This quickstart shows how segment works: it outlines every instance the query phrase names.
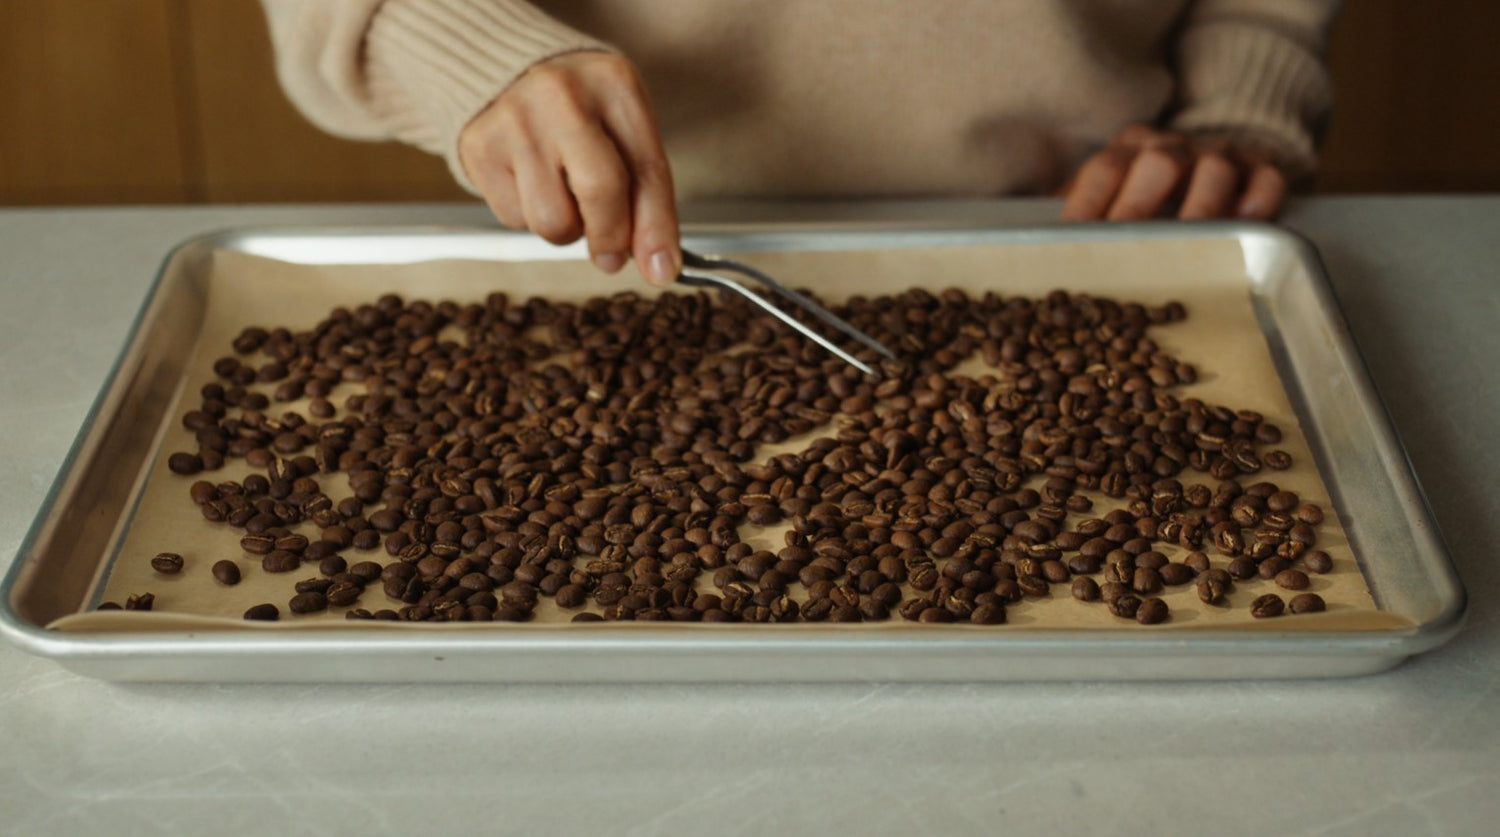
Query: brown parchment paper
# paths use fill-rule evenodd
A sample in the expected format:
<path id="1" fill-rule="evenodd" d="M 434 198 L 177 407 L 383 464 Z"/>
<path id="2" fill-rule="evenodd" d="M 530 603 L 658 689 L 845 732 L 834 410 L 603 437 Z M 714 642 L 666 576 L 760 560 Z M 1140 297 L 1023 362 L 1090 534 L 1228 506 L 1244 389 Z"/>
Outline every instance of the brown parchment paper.
<path id="1" fill-rule="evenodd" d="M 1189 309 L 1186 321 L 1154 328 L 1151 335 L 1164 350 L 1198 366 L 1199 381 L 1176 390 L 1179 395 L 1259 411 L 1285 431 L 1281 445 L 1297 461 L 1292 470 L 1259 474 L 1331 512 L 1317 529 L 1319 547 L 1333 555 L 1334 571 L 1312 576 L 1310 589 L 1328 601 L 1328 612 L 1254 620 L 1248 603 L 1264 592 L 1295 595 L 1259 578 L 1237 583 L 1226 608 L 1200 604 L 1192 584 L 1165 590 L 1172 618 L 1150 629 L 1112 616 L 1103 604 L 1073 601 L 1067 585 L 1054 585 L 1053 596 L 1011 605 L 1006 626 L 941 628 L 998 631 L 1071 628 L 1114 628 L 1122 631 L 1215 629 L 1278 630 L 1383 630 L 1410 625 L 1406 619 L 1377 610 L 1319 475 L 1254 317 L 1242 253 L 1234 239 L 1177 239 L 842 251 L 756 252 L 741 257 L 794 286 L 811 288 L 828 301 L 922 286 L 935 291 L 954 286 L 974 293 L 1039 296 L 1058 288 L 1152 305 L 1178 299 Z M 214 360 L 230 353 L 229 343 L 246 325 L 310 328 L 336 306 L 356 306 L 391 291 L 412 299 L 475 301 L 498 289 L 518 298 L 541 296 L 568 301 L 617 292 L 656 293 L 633 275 L 605 277 L 583 261 L 488 262 L 442 261 L 394 265 L 295 265 L 233 251 L 219 251 L 203 281 L 209 294 L 205 321 L 136 510 L 105 584 L 101 599 L 123 603 L 130 594 L 154 593 L 154 612 L 103 611 L 70 615 L 50 627 L 74 631 L 332 628 L 367 630 L 392 623 L 350 622 L 340 609 L 297 617 L 286 608 L 297 580 L 317 575 L 315 565 L 287 574 L 268 574 L 238 546 L 241 530 L 205 522 L 186 494 L 195 479 L 239 479 L 251 471 L 240 459 L 201 477 L 174 476 L 164 464 L 171 451 L 197 449 L 177 419 L 196 404 Z M 544 596 L 532 622 L 395 626 L 401 630 L 526 630 L 529 626 L 566 624 L 572 615 Z M 149 558 L 162 551 L 179 552 L 187 562 L 183 573 L 168 577 L 151 571 Z M 212 580 L 210 565 L 225 558 L 239 562 L 244 580 L 232 589 Z M 259 602 L 274 602 L 283 612 L 278 623 L 245 623 L 240 615 Z M 783 526 L 759 531 L 747 524 L 741 535 L 758 546 L 779 549 Z M 575 628 L 594 630 L 682 629 L 682 623 L 596 623 Z M 762 448 L 761 459 L 836 430 L 832 424 L 801 438 Z M 376 582 L 356 605 L 373 610 L 402 605 L 388 601 Z M 334 500 L 348 495 L 345 474 L 321 477 Z M 888 622 L 846 626 L 863 631 L 912 626 L 895 616 Z M 350 549 L 348 560 L 390 561 L 383 549 L 363 553 Z M 339 406 L 359 385 L 341 384 L 329 398 Z M 1097 516 L 1114 506 L 1101 495 L 1092 495 Z M 970 374 L 988 369 L 975 357 L 958 370 Z M 1177 561 L 1185 551 L 1164 543 L 1156 547 Z M 305 402 L 292 402 L 266 411 L 304 410 Z M 734 630 L 736 626 L 692 625 L 693 629 Z M 1213 481 L 1185 471 L 1182 481 Z M 1227 562 L 1208 548 L 1215 567 Z M 318 537 L 309 522 L 300 531 Z"/>

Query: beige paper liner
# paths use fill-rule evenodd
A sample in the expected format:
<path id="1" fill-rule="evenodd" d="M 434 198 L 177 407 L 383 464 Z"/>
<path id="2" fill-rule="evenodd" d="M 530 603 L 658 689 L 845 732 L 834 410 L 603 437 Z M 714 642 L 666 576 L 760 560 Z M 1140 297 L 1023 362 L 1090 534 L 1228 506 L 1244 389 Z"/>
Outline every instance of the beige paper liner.
<path id="1" fill-rule="evenodd" d="M 1317 529 L 1318 545 L 1335 559 L 1332 573 L 1312 576 L 1310 588 L 1327 602 L 1328 612 L 1257 621 L 1249 615 L 1249 602 L 1265 592 L 1295 595 L 1259 578 L 1237 583 L 1226 608 L 1199 603 L 1192 583 L 1165 590 L 1171 620 L 1149 629 L 1111 615 L 1104 604 L 1073 601 L 1067 584 L 1053 586 L 1053 596 L 1010 605 L 1007 625 L 972 630 L 1112 628 L 1124 631 L 1213 629 L 1290 630 L 1387 630 L 1412 624 L 1401 617 L 1377 610 L 1318 473 L 1253 314 L 1243 257 L 1236 241 L 1226 240 L 1182 239 L 746 254 L 746 260 L 797 287 L 809 287 L 831 303 L 851 295 L 900 292 L 914 285 L 1037 297 L 1058 288 L 1154 305 L 1177 299 L 1189 310 L 1186 321 L 1154 328 L 1150 335 L 1164 350 L 1199 368 L 1198 382 L 1175 390 L 1178 395 L 1260 412 L 1283 429 L 1282 447 L 1297 463 L 1287 472 L 1266 471 L 1245 482 L 1268 479 L 1331 512 Z M 368 629 L 393 623 L 348 622 L 342 608 L 296 617 L 286 608 L 297 580 L 317 575 L 314 565 L 286 574 L 265 574 L 258 559 L 239 550 L 240 529 L 205 522 L 186 494 L 195 479 L 239 479 L 251 471 L 242 460 L 232 460 L 220 472 L 187 478 L 169 473 L 165 459 L 174 450 L 196 450 L 191 434 L 178 423 L 184 411 L 195 408 L 200 387 L 214 378 L 210 367 L 245 326 L 310 328 L 336 306 L 357 306 L 390 291 L 414 299 L 476 301 L 499 289 L 519 300 L 533 295 L 568 301 L 624 291 L 656 293 L 633 275 L 607 278 L 582 261 L 491 262 L 443 261 L 395 265 L 330 266 L 293 264 L 221 250 L 204 280 L 209 293 L 205 321 L 142 496 L 104 590 L 103 600 L 123 603 L 129 595 L 150 591 L 156 596 L 153 613 L 106 611 L 67 615 L 49 627 L 73 631 L 287 630 L 300 627 Z M 544 596 L 532 622 L 394 626 L 401 630 L 515 630 L 567 624 L 572 615 Z M 162 551 L 179 552 L 187 561 L 183 573 L 167 577 L 150 570 L 149 558 Z M 244 580 L 232 589 L 214 582 L 209 567 L 225 558 L 238 561 Z M 272 601 L 283 611 L 278 623 L 246 623 L 240 616 L 250 605 Z M 759 532 L 747 524 L 741 535 L 773 550 L 779 547 L 781 527 Z M 356 605 L 375 610 L 403 606 L 387 599 L 376 582 Z M 573 625 L 588 630 L 683 628 L 682 623 Z M 913 627 L 895 615 L 888 621 L 840 627 L 857 631 Z M 348 494 L 344 474 L 321 477 L 334 500 Z M 346 549 L 348 562 L 393 560 L 380 548 L 367 553 Z M 762 446 L 762 458 L 832 431 L 831 426 L 780 446 Z M 337 406 L 359 385 L 341 385 L 329 399 Z M 305 401 L 268 407 L 268 415 L 305 408 Z M 1096 506 L 1088 516 L 1103 515 L 1112 501 L 1095 494 Z M 1214 481 L 1189 470 L 1179 477 L 1185 483 Z M 1156 546 L 1176 561 L 1186 551 L 1164 544 Z M 694 629 L 735 630 L 737 626 L 693 625 Z M 1214 567 L 1228 561 L 1208 548 Z M 300 530 L 317 537 L 310 522 Z"/>

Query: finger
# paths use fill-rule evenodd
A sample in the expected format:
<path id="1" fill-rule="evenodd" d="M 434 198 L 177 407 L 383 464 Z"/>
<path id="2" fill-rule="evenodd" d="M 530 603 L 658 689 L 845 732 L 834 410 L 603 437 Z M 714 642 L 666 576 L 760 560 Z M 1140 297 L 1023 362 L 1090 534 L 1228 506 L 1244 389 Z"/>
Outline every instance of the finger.
<path id="1" fill-rule="evenodd" d="M 459 152 L 461 165 L 496 217 L 504 226 L 514 229 L 525 229 L 525 220 L 521 210 L 514 174 L 500 144 L 494 141 L 489 127 L 497 118 L 490 112 L 486 112 L 465 127 L 459 138 Z"/>
<path id="2" fill-rule="evenodd" d="M 632 228 L 630 197 L 630 176 L 615 143 L 595 124 L 580 124 L 562 136 L 559 142 L 567 185 L 578 208 L 591 257 L 598 267 L 608 273 L 617 272 L 623 265 L 630 248 Z"/>
<path id="3" fill-rule="evenodd" d="M 670 165 L 644 91 L 638 89 L 636 96 L 617 99 L 606 113 L 606 122 L 625 157 L 631 174 L 633 219 L 632 251 L 643 276 L 653 284 L 664 285 L 674 282 L 682 266 L 679 224 Z"/>
<path id="4" fill-rule="evenodd" d="M 503 226 L 518 230 L 526 228 L 525 218 L 522 211 L 514 173 L 506 169 L 499 171 L 488 171 L 481 177 L 470 176 L 492 212 Z"/>
<path id="5" fill-rule="evenodd" d="M 1149 126 L 1141 124 L 1133 124 L 1123 129 L 1112 138 L 1110 142 L 1111 147 L 1138 151 L 1156 143 L 1162 136 L 1160 132 Z"/>
<path id="6" fill-rule="evenodd" d="M 1275 217 L 1280 211 L 1287 195 L 1288 185 L 1285 175 L 1274 165 L 1264 163 L 1258 165 L 1251 171 L 1243 194 L 1236 209 L 1238 217 L 1256 220 L 1269 220 Z"/>
<path id="7" fill-rule="evenodd" d="M 1199 157 L 1194 165 L 1190 182 L 1178 214 L 1179 218 L 1186 220 L 1221 217 L 1228 212 L 1234 199 L 1239 178 L 1237 169 L 1227 158 L 1217 153 L 1205 153 Z"/>
<path id="8" fill-rule="evenodd" d="M 1063 220 L 1080 221 L 1101 219 L 1118 192 L 1128 171 L 1133 154 L 1122 148 L 1111 148 L 1096 154 L 1084 163 L 1075 176 L 1067 195 L 1062 215 Z"/>
<path id="9" fill-rule="evenodd" d="M 513 155 L 519 201 L 526 228 L 553 244 L 566 244 L 577 240 L 582 232 L 582 222 L 559 165 L 548 160 L 527 142 L 523 142 Z"/>
<path id="10" fill-rule="evenodd" d="M 1165 147 L 1148 148 L 1137 155 L 1106 214 L 1108 220 L 1114 221 L 1147 219 L 1156 215 L 1187 174 L 1188 166 L 1180 155 Z"/>

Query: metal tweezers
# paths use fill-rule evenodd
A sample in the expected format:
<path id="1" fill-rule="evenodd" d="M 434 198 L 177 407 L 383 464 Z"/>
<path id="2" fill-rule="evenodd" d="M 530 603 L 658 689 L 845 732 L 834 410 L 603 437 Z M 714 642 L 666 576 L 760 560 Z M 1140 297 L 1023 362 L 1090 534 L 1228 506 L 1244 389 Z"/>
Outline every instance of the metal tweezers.
<path id="1" fill-rule="evenodd" d="M 684 249 L 682 253 L 684 266 L 677 281 L 688 286 L 721 288 L 740 295 L 846 362 L 868 375 L 878 375 L 876 370 L 780 309 L 767 299 L 735 280 L 705 271 L 718 270 L 740 275 L 761 285 L 807 312 L 886 357 L 894 359 L 895 355 L 883 345 L 807 297 L 783 285 L 767 275 L 743 263 L 717 256 L 705 256 Z"/>

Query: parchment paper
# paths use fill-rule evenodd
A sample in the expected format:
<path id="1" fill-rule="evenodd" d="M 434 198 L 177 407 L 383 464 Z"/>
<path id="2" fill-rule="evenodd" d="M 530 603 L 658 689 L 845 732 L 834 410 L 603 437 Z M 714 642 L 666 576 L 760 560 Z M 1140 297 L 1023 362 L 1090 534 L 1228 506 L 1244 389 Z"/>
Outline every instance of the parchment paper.
<path id="1" fill-rule="evenodd" d="M 1254 319 L 1243 258 L 1234 240 L 1152 240 L 824 252 L 751 253 L 740 257 L 796 287 L 809 287 L 831 303 L 848 296 L 902 291 L 914 285 L 1037 297 L 1057 288 L 1154 305 L 1177 299 L 1188 307 L 1187 321 L 1153 328 L 1151 336 L 1164 350 L 1198 367 L 1199 381 L 1173 391 L 1181 397 L 1259 411 L 1285 432 L 1280 447 L 1295 457 L 1295 468 L 1256 476 L 1322 505 L 1328 517 L 1317 529 L 1318 545 L 1333 557 L 1333 573 L 1311 576 L 1310 588 L 1328 603 L 1328 612 L 1258 620 L 1249 616 L 1249 601 L 1266 592 L 1295 595 L 1259 578 L 1237 583 L 1226 608 L 1201 605 L 1192 584 L 1168 588 L 1161 594 L 1172 610 L 1168 623 L 1148 628 L 1112 616 L 1104 604 L 1075 602 L 1067 584 L 1054 585 L 1052 597 L 1010 605 L 1007 625 L 971 629 L 992 631 L 1109 627 L 1121 630 L 1385 630 L 1411 623 L 1376 609 Z M 252 469 L 235 459 L 218 472 L 188 478 L 170 473 L 164 464 L 171 451 L 197 449 L 178 421 L 185 410 L 197 407 L 199 388 L 212 379 L 212 362 L 229 353 L 230 340 L 247 325 L 310 328 L 337 305 L 356 306 L 391 291 L 412 299 L 475 301 L 494 291 L 572 301 L 614 292 L 656 293 L 632 274 L 608 278 L 581 261 L 494 262 L 446 261 L 399 265 L 317 266 L 287 263 L 220 250 L 205 281 L 210 296 L 205 321 L 141 498 L 101 596 L 122 604 L 129 594 L 154 593 L 155 612 L 96 611 L 62 618 L 51 627 L 74 631 L 223 629 L 282 630 L 299 627 L 366 629 L 391 623 L 348 622 L 342 608 L 296 617 L 286 608 L 297 580 L 317 575 L 315 565 L 277 576 L 261 571 L 259 558 L 240 552 L 241 530 L 205 522 L 186 494 L 195 479 L 240 479 Z M 532 623 L 401 625 L 402 630 L 526 630 L 529 626 L 566 624 L 572 615 L 544 596 Z M 179 552 L 187 561 L 183 573 L 168 577 L 150 570 L 150 558 L 161 551 Z M 244 580 L 232 589 L 214 582 L 209 567 L 224 558 L 239 562 Z M 270 601 L 282 609 L 280 623 L 248 623 L 239 618 L 248 606 Z M 761 531 L 747 523 L 741 533 L 754 544 L 779 548 L 783 526 Z M 811 438 L 835 432 L 834 424 L 778 446 L 762 446 L 760 458 L 804 446 Z M 579 629 L 682 629 L 682 623 L 596 623 Z M 386 599 L 377 581 L 356 605 L 373 610 L 401 605 Z M 321 477 L 334 500 L 348 494 L 345 474 Z M 347 560 L 392 561 L 381 547 L 368 553 L 346 549 Z M 1087 515 L 1069 515 L 1069 525 L 1086 516 L 1102 516 L 1114 502 L 1094 493 L 1095 509 Z M 912 626 L 894 614 L 889 622 L 847 626 L 855 631 Z M 337 406 L 359 386 L 342 383 L 329 398 Z M 272 405 L 267 414 L 304 410 L 305 402 Z M 1180 480 L 1214 485 L 1209 477 L 1186 470 Z M 1163 543 L 1155 547 L 1177 561 L 1186 551 Z M 976 357 L 960 369 L 966 373 L 986 368 Z M 1205 551 L 1219 568 L 1228 562 L 1209 546 Z M 733 629 L 737 626 L 692 625 L 693 629 Z M 317 538 L 310 522 L 298 530 Z M 711 588 L 706 573 L 698 586 Z"/>

